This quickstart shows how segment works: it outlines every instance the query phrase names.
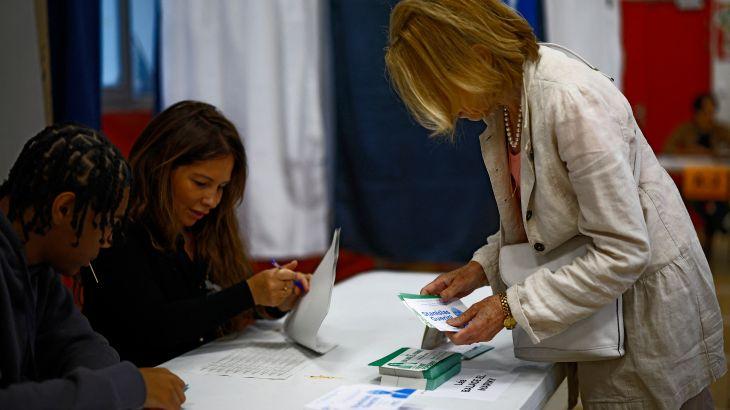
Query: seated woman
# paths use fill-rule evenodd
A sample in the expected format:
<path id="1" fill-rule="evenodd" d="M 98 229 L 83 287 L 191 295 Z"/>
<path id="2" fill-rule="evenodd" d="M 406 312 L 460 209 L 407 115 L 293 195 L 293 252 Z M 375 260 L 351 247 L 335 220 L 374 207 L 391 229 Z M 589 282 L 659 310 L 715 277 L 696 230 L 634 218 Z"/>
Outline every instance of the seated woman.
<path id="1" fill-rule="evenodd" d="M 185 101 L 171 106 L 153 119 L 132 147 L 130 159 L 135 186 L 130 202 L 130 222 L 124 240 L 116 241 L 111 249 L 105 249 L 93 264 L 98 284 L 90 272 L 84 272 L 84 312 L 97 331 L 106 336 L 123 358 L 138 365 L 155 366 L 235 329 L 244 313 L 254 309 L 257 315 L 269 318 L 279 317 L 292 308 L 303 292 L 308 290 L 310 276 L 294 271 L 297 261 L 252 275 L 240 235 L 235 210 L 243 196 L 247 171 L 245 151 L 234 125 L 212 106 L 201 102 Z"/>

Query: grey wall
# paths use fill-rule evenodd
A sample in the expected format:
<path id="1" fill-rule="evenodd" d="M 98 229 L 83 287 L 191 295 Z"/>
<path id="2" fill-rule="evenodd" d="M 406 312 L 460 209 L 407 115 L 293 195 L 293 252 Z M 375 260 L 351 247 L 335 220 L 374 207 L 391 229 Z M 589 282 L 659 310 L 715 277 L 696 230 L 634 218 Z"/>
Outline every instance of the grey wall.
<path id="1" fill-rule="evenodd" d="M 2 59 L 0 66 L 0 180 L 4 180 L 22 147 L 25 142 L 43 128 L 45 121 L 40 56 L 38 49 L 38 38 L 33 1 L 23 0 L 2 0 L 0 4 L 0 55 Z"/>

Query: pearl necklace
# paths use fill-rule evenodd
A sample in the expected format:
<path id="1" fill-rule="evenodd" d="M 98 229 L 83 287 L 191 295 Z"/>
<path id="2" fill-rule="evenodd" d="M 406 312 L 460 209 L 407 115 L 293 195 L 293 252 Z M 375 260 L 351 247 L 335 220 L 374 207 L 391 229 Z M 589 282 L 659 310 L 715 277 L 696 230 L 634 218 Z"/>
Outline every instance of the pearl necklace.
<path id="1" fill-rule="evenodd" d="M 505 128 L 505 132 L 507 137 L 508 143 L 510 150 L 513 155 L 517 155 L 520 151 L 520 144 L 522 128 L 522 102 L 520 102 L 515 131 L 514 136 L 512 135 L 510 121 L 510 115 L 507 106 L 503 106 L 504 122 Z"/>

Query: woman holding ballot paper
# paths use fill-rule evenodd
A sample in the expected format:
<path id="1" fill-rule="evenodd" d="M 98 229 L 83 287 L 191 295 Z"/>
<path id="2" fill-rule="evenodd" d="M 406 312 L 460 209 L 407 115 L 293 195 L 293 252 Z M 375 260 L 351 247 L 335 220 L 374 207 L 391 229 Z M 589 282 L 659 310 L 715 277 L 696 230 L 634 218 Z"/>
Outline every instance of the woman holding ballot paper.
<path id="1" fill-rule="evenodd" d="M 131 148 L 130 161 L 134 180 L 129 213 L 131 222 L 126 230 L 126 237 L 102 252 L 93 265 L 100 282 L 96 284 L 89 271 L 84 274 L 85 303 L 84 312 L 97 330 L 107 337 L 123 358 L 136 364 L 154 366 L 195 348 L 227 332 L 238 330 L 253 317 L 275 318 L 283 316 L 309 288 L 310 275 L 296 272 L 297 261 L 252 274 L 240 234 L 235 211 L 243 196 L 247 171 L 246 154 L 237 130 L 215 107 L 201 102 L 183 101 L 168 108 L 152 120 Z"/>
<path id="2" fill-rule="evenodd" d="M 622 296 L 625 354 L 615 359 L 577 362 L 577 374 L 583 406 L 589 408 L 713 408 L 708 386 L 726 373 L 721 316 L 710 269 L 676 186 L 658 162 L 637 125 L 628 102 L 608 77 L 566 49 L 538 44 L 528 22 L 499 0 L 402 0 L 391 12 L 386 64 L 393 85 L 416 120 L 436 135 L 452 136 L 458 118 L 485 121 L 487 128 L 480 137 L 481 149 L 500 214 L 500 227 L 462 268 L 443 274 L 422 289 L 423 294 L 440 295 L 443 299 L 460 298 L 482 286 L 491 285 L 495 294 L 477 303 L 448 323 L 464 329 L 448 335 L 455 344 L 466 344 L 490 340 L 505 327 L 521 327 L 535 344 L 558 334 Z M 546 255 L 579 234 L 589 239 L 585 253 L 556 270 L 537 269 L 522 282 L 506 288 L 499 269 L 500 247 L 527 242 L 535 254 Z"/>

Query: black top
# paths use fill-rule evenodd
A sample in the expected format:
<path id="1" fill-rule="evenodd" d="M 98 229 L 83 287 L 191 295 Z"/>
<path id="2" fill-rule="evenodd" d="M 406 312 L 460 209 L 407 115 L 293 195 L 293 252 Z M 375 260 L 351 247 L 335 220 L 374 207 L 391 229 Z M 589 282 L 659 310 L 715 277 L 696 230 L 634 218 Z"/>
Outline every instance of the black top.
<path id="1" fill-rule="evenodd" d="M 87 320 L 74 306 L 72 295 L 61 282 L 58 274 L 46 265 L 28 266 L 23 245 L 6 217 L 0 211 L 0 409 L 92 408 L 121 409 L 142 407 L 146 395 L 144 382 L 139 371 L 129 362 L 120 362 L 118 354 L 109 345 L 105 339 L 91 329 Z"/>
<path id="2" fill-rule="evenodd" d="M 111 249 L 102 249 L 99 256 L 92 264 L 100 283 L 98 285 L 86 268 L 82 274 L 84 282 L 84 312 L 96 330 L 105 336 L 125 360 L 129 360 L 141 367 L 158 365 L 197 347 L 213 339 L 219 327 L 236 315 L 254 307 L 253 297 L 245 280 L 229 288 L 212 293 L 206 287 L 206 264 L 191 261 L 184 250 L 180 240 L 176 252 L 164 252 L 153 247 L 150 235 L 143 225 L 132 223 L 128 228 L 125 239 L 116 243 Z"/>

